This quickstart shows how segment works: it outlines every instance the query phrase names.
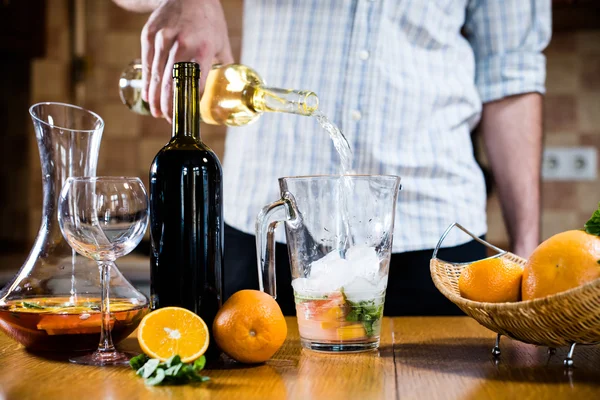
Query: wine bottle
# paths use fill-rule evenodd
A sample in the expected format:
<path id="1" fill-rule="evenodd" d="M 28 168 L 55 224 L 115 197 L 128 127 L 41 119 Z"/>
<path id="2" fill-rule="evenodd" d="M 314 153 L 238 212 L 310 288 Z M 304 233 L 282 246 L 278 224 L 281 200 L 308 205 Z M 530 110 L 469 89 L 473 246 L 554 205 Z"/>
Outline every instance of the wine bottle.
<path id="1" fill-rule="evenodd" d="M 193 311 L 203 319 L 211 331 L 211 344 L 215 343 L 212 337 L 212 323 L 222 303 L 223 283 L 223 228 L 222 205 L 222 171 L 218 156 L 200 139 L 199 82 L 200 71 L 197 63 L 175 63 L 173 71 L 173 111 L 172 138 L 156 155 L 150 169 L 150 186 L 151 264 L 151 309 L 169 306 L 182 307 Z M 208 357 L 219 353 L 214 346 L 209 348 Z"/>
<path id="2" fill-rule="evenodd" d="M 218 64 L 212 67 L 207 77 L 205 88 L 200 104 L 200 113 L 202 119 L 206 124 L 236 126 L 240 126 L 255 122 L 263 112 L 282 112 L 303 115 L 312 115 L 318 108 L 318 96 L 312 91 L 300 91 L 266 87 L 264 80 L 253 70 L 247 66 L 239 64 L 222 65 Z M 119 81 L 120 95 L 123 103 L 136 113 L 144 115 L 150 115 L 148 103 L 143 100 L 141 95 L 142 87 L 142 72 L 140 60 L 135 60 L 123 72 Z"/>

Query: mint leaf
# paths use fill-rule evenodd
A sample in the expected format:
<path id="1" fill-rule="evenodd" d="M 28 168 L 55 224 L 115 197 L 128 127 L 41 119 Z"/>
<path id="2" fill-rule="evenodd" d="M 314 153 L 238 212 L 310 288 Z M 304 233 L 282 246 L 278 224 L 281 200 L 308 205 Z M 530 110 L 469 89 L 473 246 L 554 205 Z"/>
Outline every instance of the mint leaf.
<path id="1" fill-rule="evenodd" d="M 180 356 L 175 355 L 163 362 L 157 359 L 150 359 L 144 353 L 135 357 L 130 360 L 130 366 L 136 370 L 136 374 L 142 376 L 145 380 L 146 384 L 152 386 L 164 384 L 183 384 L 191 382 L 205 382 L 211 378 L 202 376 L 198 373 L 205 367 L 206 359 L 203 355 L 192 363 L 182 363 Z"/>
<path id="2" fill-rule="evenodd" d="M 152 377 L 148 379 L 144 380 L 147 385 L 154 386 L 159 384 L 162 383 L 165 378 L 166 375 L 164 370 L 162 369 L 156 369 L 156 374 Z"/>
<path id="3" fill-rule="evenodd" d="M 182 376 L 181 371 L 183 364 L 180 363 L 180 364 L 175 365 L 165 370 L 165 375 L 169 377 L 171 377 L 178 378 Z"/>
<path id="4" fill-rule="evenodd" d="M 148 356 L 143 353 L 139 355 L 134 357 L 129 361 L 129 365 L 130 365 L 132 369 L 136 370 L 136 371 L 143 367 L 145 363 L 149 360 Z"/>
<path id="5" fill-rule="evenodd" d="M 158 367 L 160 363 L 160 360 L 156 359 L 149 359 L 145 364 L 143 368 L 143 371 L 141 376 L 145 379 L 146 379 L 153 375 L 155 371 L 157 371 Z"/>
<path id="6" fill-rule="evenodd" d="M 43 306 L 41 306 L 35 303 L 27 302 L 23 301 L 22 304 L 24 308 L 35 309 L 45 309 L 45 307 Z"/>
<path id="7" fill-rule="evenodd" d="M 181 364 L 181 359 L 179 355 L 174 355 L 165 361 L 165 363 L 168 369 L 169 368 L 178 364 Z"/>
<path id="8" fill-rule="evenodd" d="M 206 363 L 206 359 L 204 355 L 194 361 L 193 366 L 194 371 L 197 372 L 202 371 L 200 370 L 204 369 Z"/>
<path id="9" fill-rule="evenodd" d="M 194 371 L 193 366 L 189 364 L 185 364 L 182 368 L 182 373 L 186 376 L 191 379 L 196 376 L 196 372 Z"/>
<path id="10" fill-rule="evenodd" d="M 363 321 L 363 325 L 365 329 L 366 335 L 369 337 L 373 336 L 374 332 L 373 323 L 373 321 Z"/>
<path id="11" fill-rule="evenodd" d="M 353 302 L 347 301 L 351 307 L 351 311 L 346 315 L 346 321 L 361 322 L 368 337 L 375 335 L 375 323 L 378 323 L 382 317 L 383 311 L 383 305 L 376 305 L 374 300 L 369 301 Z"/>
<path id="12" fill-rule="evenodd" d="M 210 380 L 210 378 L 205 376 L 197 375 L 199 374 L 194 373 L 194 374 L 190 376 L 190 380 L 196 382 L 204 382 Z"/>
<path id="13" fill-rule="evenodd" d="M 347 314 L 346 319 L 346 321 L 358 321 L 362 314 L 362 309 L 354 309 L 354 308 Z"/>
<path id="14" fill-rule="evenodd" d="M 599 204 L 599 208 L 594 212 L 589 220 L 585 223 L 584 227 L 585 231 L 589 234 L 600 236 L 600 202 Z"/>

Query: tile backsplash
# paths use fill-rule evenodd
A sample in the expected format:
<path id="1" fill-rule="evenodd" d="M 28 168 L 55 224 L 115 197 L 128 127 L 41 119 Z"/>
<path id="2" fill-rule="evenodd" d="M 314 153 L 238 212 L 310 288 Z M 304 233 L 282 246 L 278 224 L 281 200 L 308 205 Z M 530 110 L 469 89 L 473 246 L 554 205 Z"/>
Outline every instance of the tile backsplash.
<path id="1" fill-rule="evenodd" d="M 147 185 L 148 168 L 154 155 L 170 137 L 170 125 L 164 121 L 135 115 L 122 105 L 118 95 L 117 85 L 121 70 L 133 59 L 140 56 L 140 31 L 148 15 L 131 13 L 120 9 L 110 0 L 86 0 L 86 49 L 88 65 L 82 98 L 75 100 L 69 97 L 69 71 L 70 63 L 67 0 L 53 0 L 48 7 L 47 57 L 33 61 L 31 102 L 44 101 L 76 101 L 102 115 L 106 124 L 100 155 L 98 175 L 139 175 Z M 545 98 L 545 145 L 550 146 L 593 146 L 600 150 L 600 31 L 555 33 L 547 52 L 547 94 Z M 562 230 L 579 227 L 585 222 L 600 200 L 600 181 L 590 182 L 543 182 L 543 238 Z M 30 234 L 32 240 L 39 227 L 41 203 L 41 182 L 37 147 L 31 130 L 29 149 L 29 158 L 32 164 L 28 203 L 31 211 L 29 218 Z M 223 0 L 235 57 L 239 60 L 242 25 L 242 0 Z M 493 194 L 489 201 L 489 241 L 502 246 L 508 242 L 497 198 Z M 222 159 L 224 148 L 225 128 L 202 125 L 202 137 Z"/>
<path id="2" fill-rule="evenodd" d="M 551 42 L 545 53 L 547 57 L 547 76 L 546 83 L 547 91 L 544 101 L 544 127 L 545 131 L 544 146 L 549 147 L 565 147 L 594 146 L 600 153 L 600 30 L 593 31 L 567 32 L 555 33 Z M 542 239 L 564 230 L 581 228 L 597 207 L 600 200 L 600 180 L 563 182 L 552 181 L 542 182 Z M 488 237 L 491 241 L 504 246 L 508 241 L 497 199 L 493 195 L 488 204 L 488 216 L 489 228 Z"/>

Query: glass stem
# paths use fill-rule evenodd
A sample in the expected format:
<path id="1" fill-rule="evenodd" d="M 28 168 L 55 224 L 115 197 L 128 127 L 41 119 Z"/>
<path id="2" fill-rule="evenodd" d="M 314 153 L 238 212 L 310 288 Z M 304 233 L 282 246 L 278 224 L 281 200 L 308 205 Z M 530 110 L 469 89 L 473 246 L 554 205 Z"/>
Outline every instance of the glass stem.
<path id="1" fill-rule="evenodd" d="M 70 303 L 72 304 L 76 304 L 77 299 L 76 286 L 75 269 L 77 257 L 77 254 L 75 250 L 70 250 L 72 251 L 71 260 L 71 278 Z"/>
<path id="2" fill-rule="evenodd" d="M 110 269 L 113 262 L 98 262 L 100 274 L 101 290 L 101 330 L 100 341 L 98 351 L 101 352 L 112 352 L 116 350 L 113 344 L 111 333 L 110 320 L 111 322 L 109 292 L 110 294 Z"/>

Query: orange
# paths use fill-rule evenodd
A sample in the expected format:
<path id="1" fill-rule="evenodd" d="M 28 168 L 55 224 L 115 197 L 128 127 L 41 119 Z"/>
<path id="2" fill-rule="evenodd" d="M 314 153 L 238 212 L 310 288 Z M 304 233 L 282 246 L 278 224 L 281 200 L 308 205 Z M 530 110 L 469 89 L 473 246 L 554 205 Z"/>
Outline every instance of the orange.
<path id="1" fill-rule="evenodd" d="M 587 233 L 582 230 L 571 230 L 554 235 L 539 245 L 534 251 L 526 264 L 523 277 L 522 288 L 523 300 L 528 300 L 543 297 L 567 290 L 584 284 L 600 277 L 600 237 Z"/>
<path id="2" fill-rule="evenodd" d="M 228 356 L 242 363 L 260 363 L 270 359 L 283 344 L 287 335 L 287 327 L 285 319 L 277 302 L 268 294 L 254 290 L 241 290 L 232 295 L 224 304 L 217 314 L 213 324 L 213 333 L 216 343 Z"/>
<path id="3" fill-rule="evenodd" d="M 207 325 L 198 315 L 186 309 L 178 307 L 164 307 L 151 312 L 144 317 L 138 327 L 138 341 L 144 353 L 151 357 L 165 361 L 173 355 L 179 355 L 182 362 L 191 362 L 203 355 L 207 349 L 209 342 L 209 334 Z"/>
<path id="4" fill-rule="evenodd" d="M 461 296 L 467 299 L 480 302 L 512 302 L 519 301 L 523 269 L 521 265 L 502 258 L 491 258 L 474 262 L 463 269 L 459 278 L 459 288 Z"/>

